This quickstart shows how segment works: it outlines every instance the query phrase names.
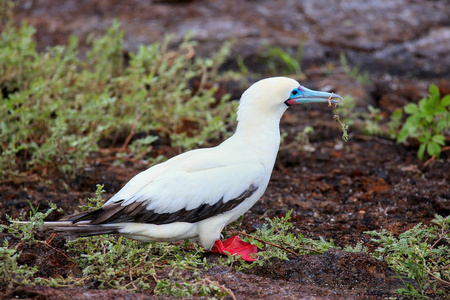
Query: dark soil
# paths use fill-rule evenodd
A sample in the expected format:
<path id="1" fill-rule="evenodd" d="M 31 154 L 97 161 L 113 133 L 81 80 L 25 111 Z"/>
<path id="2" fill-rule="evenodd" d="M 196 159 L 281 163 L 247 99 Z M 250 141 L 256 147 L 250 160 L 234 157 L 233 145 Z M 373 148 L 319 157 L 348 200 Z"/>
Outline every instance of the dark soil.
<path id="1" fill-rule="evenodd" d="M 417 146 L 412 142 L 400 145 L 381 137 L 365 136 L 355 128 L 350 128 L 350 139 L 346 144 L 341 140 L 339 127 L 332 119 L 332 112 L 326 107 L 312 105 L 290 109 L 282 119 L 281 128 L 287 133 L 280 150 L 270 184 L 264 196 L 244 217 L 240 229 L 251 232 L 266 222 L 265 217 L 283 216 L 292 209 L 292 222 L 296 231 L 306 237 L 332 239 L 337 246 L 354 245 L 361 241 L 372 252 L 376 246 L 364 231 L 385 229 L 398 235 L 421 222 L 429 225 L 435 214 L 446 216 L 450 213 L 450 168 L 449 151 L 442 153 L 441 157 L 427 165 L 417 159 Z M 338 51 L 346 39 L 346 53 L 371 71 L 370 84 L 365 86 L 344 74 L 329 76 L 320 72 L 314 62 L 316 57 L 307 50 L 307 80 L 301 83 L 313 89 L 328 88 L 342 95 L 351 94 L 358 99 L 358 110 L 372 104 L 387 114 L 409 102 L 416 102 L 426 94 L 430 82 L 437 84 L 444 95 L 450 92 L 449 66 L 426 57 L 436 55 L 440 48 L 429 54 L 420 39 L 432 38 L 434 29 L 449 32 L 449 23 L 440 15 L 449 9 L 445 1 L 414 1 L 413 5 L 409 7 L 411 16 L 423 6 L 429 7 L 429 14 L 437 13 L 424 24 L 414 23 L 415 36 L 403 36 L 402 40 L 396 41 L 389 38 L 388 31 L 381 28 L 377 41 L 368 42 L 375 27 L 367 28 L 372 22 L 367 20 L 355 38 L 350 31 L 344 33 L 335 28 L 337 38 L 331 43 L 331 33 L 310 39 L 307 45 L 324 54 L 317 63 L 328 60 L 326 53 Z M 238 299 L 387 299 L 395 295 L 395 291 L 403 286 L 401 281 L 386 264 L 363 253 L 348 253 L 337 249 L 321 255 L 292 256 L 289 262 L 274 260 L 272 265 L 238 272 L 230 268 L 214 267 L 203 275 L 229 288 Z M 37 39 L 39 47 L 66 42 L 67 32 L 83 35 L 93 26 L 98 31 L 109 25 L 108 21 L 113 15 L 123 22 L 131 51 L 139 43 L 156 41 L 165 27 L 178 32 L 174 26 L 184 20 L 191 25 L 209 17 L 208 13 L 220 15 L 221 2 L 183 1 L 152 2 L 124 1 L 135 6 L 116 5 L 114 1 L 66 1 L 59 6 L 53 6 L 53 1 L 21 1 L 16 11 L 17 15 L 38 27 Z M 122 164 L 118 166 L 98 155 L 93 157 L 89 167 L 82 171 L 73 179 L 52 172 L 32 173 L 26 178 L 10 178 L 0 182 L 0 210 L 2 223 L 6 224 L 5 214 L 15 217 L 29 212 L 29 201 L 43 211 L 48 209 L 47 201 L 51 201 L 64 209 L 65 213 L 73 213 L 92 196 L 98 183 L 105 184 L 106 198 L 112 195 L 134 175 L 147 166 Z M 164 298 L 154 295 L 81 287 L 61 288 L 17 286 L 3 291 L 6 298 L 59 299 L 125 299 Z M 261 25 L 260 14 L 270 14 L 271 1 L 256 4 L 251 1 L 242 1 L 245 7 L 258 6 L 253 20 L 249 11 L 236 20 L 237 36 L 245 41 L 238 42 L 238 48 L 248 44 L 247 36 L 261 43 L 264 38 L 270 39 L 269 33 L 285 32 L 272 42 L 292 47 L 292 39 L 299 39 L 285 29 L 297 23 L 286 20 L 281 25 L 272 23 L 271 18 Z M 64 238 L 58 236 L 51 244 L 53 248 L 42 245 L 30 247 L 22 245 L 20 262 L 39 266 L 38 276 L 51 277 L 81 274 L 80 268 L 65 256 Z M 379 59 L 394 47 L 404 45 L 412 40 L 422 47 L 422 57 L 412 50 L 405 59 L 409 72 L 393 76 L 390 70 L 398 63 L 390 64 L 388 59 L 374 69 L 374 58 L 366 58 L 377 53 Z M 293 138 L 308 125 L 315 129 L 310 136 L 311 147 L 303 151 Z M 324 26 L 333 26 L 320 19 L 305 18 L 312 31 L 320 33 Z M 318 1 L 317 7 L 306 1 L 299 14 L 312 15 L 324 1 Z M 142 23 L 147 24 L 154 36 L 138 33 Z M 148 14 L 158 14 L 154 19 L 148 19 L 144 13 L 133 15 L 139 8 L 147 9 Z M 176 154 L 176 150 L 166 147 L 158 150 L 170 156 Z M 342 7 L 342 14 L 351 14 L 352 9 L 363 9 L 359 3 L 356 8 Z M 250 63 L 260 49 L 254 47 L 247 56 Z M 283 11 L 288 10 L 293 1 L 281 1 Z M 221 42 L 218 38 L 208 41 L 208 48 Z M 391 23 L 401 34 L 403 23 Z M 62 215 L 54 212 L 48 220 L 58 220 Z M 217 260 L 217 254 L 207 254 L 208 260 Z M 226 22 L 227 18 L 223 15 L 218 22 Z M 205 37 L 215 30 L 205 30 Z M 243 26 L 252 20 L 253 27 Z M 445 36 L 443 48 L 450 39 Z M 260 26 L 263 33 L 253 31 Z M 337 55 L 330 55 L 329 60 L 336 59 Z M 374 14 L 377 6 L 372 4 Z M 48 235 L 41 235 L 43 241 Z"/>

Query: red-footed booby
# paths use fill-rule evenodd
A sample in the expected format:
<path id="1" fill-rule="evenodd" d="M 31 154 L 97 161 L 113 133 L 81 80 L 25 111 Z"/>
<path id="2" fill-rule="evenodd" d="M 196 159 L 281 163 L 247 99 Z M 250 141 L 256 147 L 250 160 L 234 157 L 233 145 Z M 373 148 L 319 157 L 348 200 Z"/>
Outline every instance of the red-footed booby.
<path id="1" fill-rule="evenodd" d="M 234 238 L 224 242 L 220 242 L 221 232 L 226 225 L 236 220 L 253 206 L 260 198 L 268 185 L 279 147 L 280 141 L 279 122 L 284 112 L 289 106 L 313 102 L 327 102 L 336 103 L 343 100 L 339 95 L 306 89 L 293 79 L 282 77 L 274 77 L 258 81 L 247 89 L 241 97 L 237 114 L 238 124 L 235 133 L 228 139 L 216 147 L 192 150 L 179 155 L 137 174 L 99 209 L 72 216 L 65 221 L 45 222 L 44 227 L 50 227 L 57 231 L 77 235 L 118 234 L 141 241 L 172 241 L 188 239 L 199 242 L 204 248 L 218 252 L 240 255 L 245 260 L 255 260 L 249 253 L 256 252 L 256 247 L 242 242 Z"/>

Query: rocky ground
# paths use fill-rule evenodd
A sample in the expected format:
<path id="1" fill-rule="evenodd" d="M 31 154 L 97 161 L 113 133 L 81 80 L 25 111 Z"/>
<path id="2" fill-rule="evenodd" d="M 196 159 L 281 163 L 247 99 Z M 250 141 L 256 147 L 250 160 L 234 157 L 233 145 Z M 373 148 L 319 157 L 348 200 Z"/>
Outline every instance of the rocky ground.
<path id="1" fill-rule="evenodd" d="M 77 1 L 19 0 L 15 11 L 17 17 L 37 27 L 37 45 L 43 50 L 47 45 L 66 44 L 69 33 L 80 36 L 82 40 L 89 34 L 101 34 L 116 17 L 125 31 L 125 51 L 135 51 L 138 45 L 159 41 L 168 33 L 174 33 L 176 44 L 189 30 L 198 42 L 197 53 L 201 55 L 216 51 L 225 40 L 236 38 L 235 53 L 239 53 L 251 72 L 268 72 L 260 64 L 261 54 L 267 49 L 266 45 L 275 45 L 289 51 L 295 51 L 300 41 L 304 41 L 302 84 L 311 88 L 334 91 L 342 95 L 350 94 L 357 100 L 357 110 L 366 108 L 369 103 L 387 115 L 409 102 L 415 102 L 426 95 L 429 83 L 436 83 L 444 95 L 450 93 L 450 5 L 448 1 L 402 0 L 374 1 L 281 0 L 277 1 Z M 450 213 L 449 168 L 449 153 L 445 151 L 439 159 L 426 166 L 416 158 L 417 144 L 400 145 L 388 139 L 364 135 L 356 129 L 350 128 L 350 139 L 346 144 L 340 139 L 340 131 L 327 107 L 308 106 L 289 110 L 280 124 L 286 133 L 269 187 L 262 199 L 245 215 L 241 227 L 248 232 L 266 222 L 265 217 L 281 216 L 292 209 L 294 228 L 307 237 L 333 239 L 337 246 L 354 245 L 360 241 L 372 251 L 375 246 L 363 231 L 387 229 L 397 235 L 421 222 L 429 224 L 435 214 L 446 216 Z M 325 254 L 291 257 L 290 262 L 274 261 L 273 266 L 239 272 L 228 268 L 214 268 L 204 274 L 230 289 L 238 299 L 389 299 L 403 284 L 385 264 L 363 253 L 356 254 L 335 250 Z M 70 180 L 66 178 L 51 178 L 46 180 L 33 176 L 25 181 L 5 180 L 0 183 L 0 211 L 3 221 L 5 212 L 14 217 L 28 210 L 28 200 L 44 209 L 48 199 L 69 213 L 74 211 L 91 196 L 97 183 L 105 183 L 106 196 L 111 195 L 144 166 L 117 166 L 104 162 Z M 17 287 L 4 291 L 7 297 L 43 299 L 84 299 L 100 297 L 106 299 L 129 298 L 162 298 L 158 296 L 117 291 L 81 288 Z M 39 266 L 41 272 L 53 276 L 76 269 L 54 250 L 36 248 L 27 250 L 29 260 Z M 327 73 L 322 66 L 332 63 L 339 65 L 339 54 L 344 52 L 350 65 L 369 73 L 368 84 L 362 84 L 344 72 Z M 307 125 L 314 128 L 308 149 L 300 149 L 293 138 Z M 209 261 L 217 258 L 216 254 L 207 254 Z M 228 68 L 236 67 L 231 60 Z"/>

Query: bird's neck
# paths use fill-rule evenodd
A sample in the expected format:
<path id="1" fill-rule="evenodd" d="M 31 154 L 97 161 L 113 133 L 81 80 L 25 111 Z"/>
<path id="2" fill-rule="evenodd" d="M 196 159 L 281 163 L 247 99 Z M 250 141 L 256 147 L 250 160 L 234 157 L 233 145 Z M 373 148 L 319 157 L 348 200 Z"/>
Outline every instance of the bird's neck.
<path id="1" fill-rule="evenodd" d="M 253 113 L 243 117 L 238 118 L 238 125 L 235 134 L 230 139 L 241 146 L 240 147 L 247 153 L 253 154 L 264 166 L 268 172 L 271 172 L 277 155 L 280 143 L 280 131 L 279 127 L 280 119 L 282 114 L 273 113 L 269 114 L 264 114 L 264 117 L 257 113 Z"/>

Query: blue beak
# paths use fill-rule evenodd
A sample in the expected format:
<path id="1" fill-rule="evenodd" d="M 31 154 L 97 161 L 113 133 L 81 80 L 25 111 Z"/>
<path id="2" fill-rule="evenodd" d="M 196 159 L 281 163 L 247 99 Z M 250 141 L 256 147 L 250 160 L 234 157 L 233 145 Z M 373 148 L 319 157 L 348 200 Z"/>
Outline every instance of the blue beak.
<path id="1" fill-rule="evenodd" d="M 305 103 L 320 102 L 339 103 L 343 101 L 342 97 L 336 94 L 332 93 L 317 91 L 311 90 L 301 86 L 294 90 L 291 94 L 289 98 L 284 103 L 289 106 Z"/>

